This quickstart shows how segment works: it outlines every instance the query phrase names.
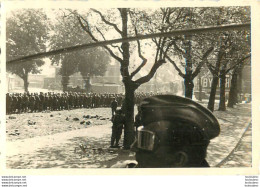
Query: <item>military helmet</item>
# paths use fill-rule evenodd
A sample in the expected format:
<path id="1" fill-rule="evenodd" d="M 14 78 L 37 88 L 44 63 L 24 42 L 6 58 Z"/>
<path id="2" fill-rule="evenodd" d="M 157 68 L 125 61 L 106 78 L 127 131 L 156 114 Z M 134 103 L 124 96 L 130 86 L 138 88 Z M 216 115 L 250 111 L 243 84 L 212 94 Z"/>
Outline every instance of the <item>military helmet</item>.
<path id="1" fill-rule="evenodd" d="M 219 135 L 220 131 L 220 127 L 218 122 L 215 116 L 208 109 L 194 101 L 190 99 L 178 96 L 172 95 L 156 95 L 158 96 L 153 96 L 143 99 L 140 104 L 140 112 L 139 110 L 140 120 L 141 124 L 145 127 L 156 122 L 165 121 L 169 121 L 173 124 L 179 126 L 178 128 L 181 128 L 185 126 L 189 126 L 199 131 L 204 140 L 209 140 Z M 159 122 L 156 127 L 160 126 Z"/>

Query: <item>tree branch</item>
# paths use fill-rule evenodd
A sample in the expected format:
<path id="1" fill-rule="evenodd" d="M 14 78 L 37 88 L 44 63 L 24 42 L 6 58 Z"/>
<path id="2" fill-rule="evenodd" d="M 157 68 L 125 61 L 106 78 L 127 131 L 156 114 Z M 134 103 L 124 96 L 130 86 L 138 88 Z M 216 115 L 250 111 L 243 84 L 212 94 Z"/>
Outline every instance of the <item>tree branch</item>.
<path id="1" fill-rule="evenodd" d="M 251 57 L 251 54 L 248 55 L 241 59 L 234 65 L 228 69 L 226 70 L 226 74 L 227 73 L 231 70 L 233 69 L 241 63 L 247 59 Z"/>
<path id="2" fill-rule="evenodd" d="M 185 76 L 182 72 L 178 67 L 174 61 L 166 54 L 165 56 L 173 65 L 178 72 L 180 76 L 184 78 Z"/>
<path id="3" fill-rule="evenodd" d="M 103 34 L 100 30 L 100 28 L 99 30 L 96 26 L 96 30 L 99 32 L 102 37 L 105 42 L 106 40 Z M 121 55 L 123 53 L 120 47 L 118 46 L 114 46 L 116 45 L 111 44 L 112 47 L 116 48 L 120 51 Z"/>
<path id="4" fill-rule="evenodd" d="M 192 79 L 194 79 L 199 73 L 201 68 L 204 64 L 205 63 L 205 59 L 209 56 L 212 51 L 213 51 L 214 47 L 210 47 L 204 54 L 201 61 L 196 68 L 193 74 L 192 75 Z"/>
<path id="5" fill-rule="evenodd" d="M 173 44 L 175 49 L 181 53 L 183 56 L 185 53 L 185 51 L 184 51 L 178 47 L 175 41 L 173 39 Z"/>
<path id="6" fill-rule="evenodd" d="M 146 76 L 142 77 L 135 81 L 134 82 L 135 84 L 140 85 L 149 81 L 150 81 L 150 80 L 154 75 L 156 71 L 162 64 L 166 63 L 166 61 L 162 59 L 163 60 L 160 60 L 154 63 L 150 71 Z"/>
<path id="7" fill-rule="evenodd" d="M 165 51 L 163 49 L 165 45 L 166 41 L 167 38 L 165 37 L 163 37 L 161 44 L 160 50 L 159 53 L 159 59 L 163 59 L 163 54 L 165 57 Z"/>
<path id="8" fill-rule="evenodd" d="M 90 29 L 88 22 L 88 21 L 83 18 L 81 17 L 83 16 L 77 16 L 79 22 L 84 31 L 88 33 L 88 34 L 92 39 L 93 41 L 98 42 L 98 41 L 91 32 Z M 108 47 L 107 46 L 103 46 L 109 53 L 111 56 L 121 63 L 123 62 L 123 60 L 114 54 L 112 50 Z M 86 26 L 82 23 L 81 19 L 85 21 L 84 22 L 88 25 Z"/>
<path id="9" fill-rule="evenodd" d="M 122 31 L 120 30 L 119 29 L 116 24 L 114 24 L 105 19 L 105 18 L 102 14 L 102 13 L 95 9 L 91 8 L 91 10 L 100 15 L 100 16 L 102 20 L 102 21 L 111 26 L 115 28 L 114 29 L 122 36 Z"/>
<path id="10" fill-rule="evenodd" d="M 209 60 L 207 60 L 205 61 L 208 68 L 212 74 L 215 74 L 215 70 L 213 66 L 207 61 Z"/>
<path id="11" fill-rule="evenodd" d="M 140 65 L 136 70 L 132 72 L 130 76 L 131 78 L 139 72 L 142 68 L 143 67 L 144 67 L 147 62 L 147 60 L 141 53 L 141 49 L 140 42 L 141 41 L 137 40 L 138 48 L 138 54 L 141 59 L 142 59 L 142 63 Z M 137 32 L 137 30 L 135 26 L 135 31 L 136 37 L 138 35 Z"/>
<path id="12" fill-rule="evenodd" d="M 169 25 L 165 28 L 167 29 L 171 28 L 172 29 L 174 25 L 175 27 L 175 23 L 179 20 L 181 15 L 183 11 L 183 7 L 181 10 L 180 8 L 178 15 L 177 16 L 171 24 L 168 19 L 168 23 Z M 172 14 L 169 14 L 169 18 L 170 16 Z M 173 13 L 172 11 L 171 13 Z"/>
<path id="13" fill-rule="evenodd" d="M 171 38 L 171 42 L 168 44 L 164 53 L 164 59 L 165 57 L 168 52 L 168 51 L 173 44 L 173 42 L 174 42 L 179 39 L 181 38 L 179 37 L 172 38 L 171 36 L 170 40 Z"/>

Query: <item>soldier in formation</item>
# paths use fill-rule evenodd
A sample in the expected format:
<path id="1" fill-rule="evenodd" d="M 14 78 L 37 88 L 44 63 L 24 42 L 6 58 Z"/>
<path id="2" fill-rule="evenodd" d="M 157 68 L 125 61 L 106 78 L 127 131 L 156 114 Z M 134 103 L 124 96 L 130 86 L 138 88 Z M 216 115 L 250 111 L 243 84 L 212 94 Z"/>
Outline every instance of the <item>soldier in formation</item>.
<path id="1" fill-rule="evenodd" d="M 80 108 L 90 108 L 107 107 L 111 107 L 112 111 L 112 114 L 114 114 L 115 109 L 122 106 L 124 98 L 124 94 L 101 93 L 85 93 L 69 92 L 59 93 L 49 92 L 45 93 L 42 92 L 38 93 L 6 93 L 6 113 L 9 114 L 17 113 L 38 112 L 47 111 L 47 110 L 51 111 L 70 110 Z M 135 94 L 135 104 L 139 104 L 142 99 L 156 94 L 151 92 L 147 93 L 140 92 Z M 117 103 L 117 107 L 115 107 L 115 100 Z M 111 106 L 113 102 L 113 107 Z"/>

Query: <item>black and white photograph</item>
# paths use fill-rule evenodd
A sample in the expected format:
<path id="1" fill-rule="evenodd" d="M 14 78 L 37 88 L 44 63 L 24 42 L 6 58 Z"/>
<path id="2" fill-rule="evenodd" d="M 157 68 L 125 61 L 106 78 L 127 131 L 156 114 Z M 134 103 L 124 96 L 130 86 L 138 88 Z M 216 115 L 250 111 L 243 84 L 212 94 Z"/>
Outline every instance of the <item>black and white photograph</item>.
<path id="1" fill-rule="evenodd" d="M 7 6 L 6 13 L 6 74 L 5 85 L 6 109 L 5 113 L 6 153 L 6 169 L 44 169 L 137 168 L 253 168 L 252 108 L 251 6 L 168 6 L 163 6 L 124 6 L 120 7 L 92 6 L 72 6 L 64 7 L 55 6 L 26 8 Z"/>

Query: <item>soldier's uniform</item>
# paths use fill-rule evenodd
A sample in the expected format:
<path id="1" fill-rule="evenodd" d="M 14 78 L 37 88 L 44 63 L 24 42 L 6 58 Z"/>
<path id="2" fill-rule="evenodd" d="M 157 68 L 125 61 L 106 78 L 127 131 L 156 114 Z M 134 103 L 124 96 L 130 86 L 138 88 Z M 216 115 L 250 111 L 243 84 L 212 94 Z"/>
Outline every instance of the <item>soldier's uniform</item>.
<path id="1" fill-rule="evenodd" d="M 73 107 L 73 95 L 70 93 L 68 97 L 69 103 L 69 109 L 72 109 Z"/>
<path id="2" fill-rule="evenodd" d="M 22 106 L 23 104 L 22 108 L 22 112 L 28 112 L 29 99 L 26 93 L 25 93 L 22 98 Z"/>
<path id="3" fill-rule="evenodd" d="M 113 116 L 112 120 L 113 124 L 112 128 L 111 143 L 111 147 L 117 147 L 119 146 L 119 142 L 122 134 L 123 126 L 125 122 L 125 118 L 121 110 L 117 110 L 115 115 Z"/>
<path id="4" fill-rule="evenodd" d="M 6 95 L 6 113 L 9 114 L 10 114 L 12 110 L 11 111 L 12 101 L 12 97 L 8 92 Z"/>
<path id="5" fill-rule="evenodd" d="M 34 112 L 35 108 L 35 98 L 33 94 L 31 94 L 29 98 L 29 101 L 30 105 L 29 103 L 30 111 L 30 112 Z"/>
<path id="6" fill-rule="evenodd" d="M 40 98 L 38 94 L 35 94 L 35 111 L 39 112 L 40 110 L 41 102 Z"/>
<path id="7" fill-rule="evenodd" d="M 21 113 L 22 109 L 22 98 L 21 94 L 18 94 L 17 99 L 17 105 L 18 113 Z"/>
<path id="8" fill-rule="evenodd" d="M 110 107 L 111 107 L 112 112 L 112 116 L 114 116 L 114 114 L 117 108 L 118 104 L 115 98 L 111 103 Z"/>
<path id="9" fill-rule="evenodd" d="M 12 101 L 12 106 L 11 104 L 12 108 L 12 113 L 16 113 L 18 100 L 17 95 L 13 95 L 12 98 L 13 98 Z"/>

